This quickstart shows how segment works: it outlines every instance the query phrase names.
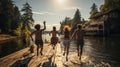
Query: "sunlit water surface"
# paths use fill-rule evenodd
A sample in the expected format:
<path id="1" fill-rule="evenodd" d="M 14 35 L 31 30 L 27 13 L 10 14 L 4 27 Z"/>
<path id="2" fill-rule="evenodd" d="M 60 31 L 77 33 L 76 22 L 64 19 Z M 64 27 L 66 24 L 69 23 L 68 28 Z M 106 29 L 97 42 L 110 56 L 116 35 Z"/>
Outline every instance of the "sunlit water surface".
<path id="1" fill-rule="evenodd" d="M 76 45 L 73 40 L 70 45 L 69 55 L 68 58 L 69 56 L 68 62 L 66 62 L 65 57 L 66 56 L 62 56 L 63 60 L 62 59 L 63 63 L 63 66 L 78 67 L 120 67 L 120 38 L 110 38 L 94 37 L 85 37 L 84 40 L 85 45 L 84 43 L 84 45 L 82 59 L 81 64 L 79 61 L 79 57 L 77 55 Z M 3 57 L 14 52 L 29 46 L 28 44 L 24 44 L 23 40 L 21 39 L 15 39 L 11 40 L 7 42 L 0 44 L 0 57 Z M 44 34 L 43 36 L 43 40 L 45 40 L 45 39 L 49 41 L 50 41 L 50 37 L 52 37 L 47 34 Z M 62 43 L 63 41 L 64 40 L 60 37 L 59 36 L 62 51 L 63 53 L 63 47 L 64 47 Z M 31 43 L 32 45 L 32 42 Z"/>

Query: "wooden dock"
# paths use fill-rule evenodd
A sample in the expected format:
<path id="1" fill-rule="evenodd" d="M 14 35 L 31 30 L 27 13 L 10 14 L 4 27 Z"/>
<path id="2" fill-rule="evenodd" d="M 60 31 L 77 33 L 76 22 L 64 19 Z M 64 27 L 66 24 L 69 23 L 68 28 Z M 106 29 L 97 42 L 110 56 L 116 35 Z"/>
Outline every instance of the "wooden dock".
<path id="1" fill-rule="evenodd" d="M 36 47 L 34 44 L 35 49 L 34 47 L 34 53 L 32 53 L 30 52 L 30 48 L 28 47 L 16 52 L 2 58 L 0 58 L 0 67 L 63 67 L 62 64 L 62 60 L 61 62 L 62 58 L 61 49 L 60 44 L 57 44 L 56 48 L 53 50 L 52 46 L 47 44 L 44 44 L 43 53 L 42 57 L 41 55 L 37 56 L 36 55 Z"/>

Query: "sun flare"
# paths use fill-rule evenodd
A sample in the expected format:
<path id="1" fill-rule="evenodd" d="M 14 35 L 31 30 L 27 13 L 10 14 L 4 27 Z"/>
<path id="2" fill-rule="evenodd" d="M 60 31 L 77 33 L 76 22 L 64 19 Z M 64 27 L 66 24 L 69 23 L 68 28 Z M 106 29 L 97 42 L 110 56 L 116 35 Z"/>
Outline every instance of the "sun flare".
<path id="1" fill-rule="evenodd" d="M 64 3 L 64 0 L 58 0 L 59 3 Z"/>

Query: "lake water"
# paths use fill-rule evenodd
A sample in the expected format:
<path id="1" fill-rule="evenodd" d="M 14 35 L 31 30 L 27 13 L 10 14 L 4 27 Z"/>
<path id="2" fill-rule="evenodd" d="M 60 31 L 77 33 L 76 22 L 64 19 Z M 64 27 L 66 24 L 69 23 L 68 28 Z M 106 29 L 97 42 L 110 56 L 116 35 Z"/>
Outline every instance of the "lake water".
<path id="1" fill-rule="evenodd" d="M 120 38 L 110 38 L 94 37 L 85 37 L 84 40 L 85 44 L 84 46 L 82 58 L 83 66 L 82 65 L 81 67 L 89 66 L 90 67 L 102 67 L 100 66 L 105 67 L 120 67 Z M 19 39 L 14 39 L 4 43 L 0 44 L 0 57 L 3 57 L 12 53 L 19 50 L 24 48 L 28 46 L 28 44 L 24 44 L 23 40 L 18 38 Z M 76 45 L 75 45 L 74 41 L 72 41 L 70 47 L 69 60 L 72 60 L 73 57 L 75 59 L 77 55 Z M 46 35 L 43 35 L 43 40 L 48 39 L 46 40 L 50 41 L 50 36 L 48 34 L 44 34 Z M 80 65 L 81 64 L 72 64 L 76 67 L 80 67 L 80 66 Z M 63 45 L 62 45 L 61 46 L 63 52 Z M 62 40 L 61 39 L 61 45 L 62 44 Z"/>
<path id="2" fill-rule="evenodd" d="M 85 37 L 84 40 L 85 43 L 83 51 L 82 60 L 82 65 L 80 64 L 73 64 L 73 66 L 78 67 L 120 67 L 120 41 L 119 43 L 120 39 L 120 38 L 110 38 L 94 37 Z M 70 47 L 69 59 L 72 60 L 74 59 L 74 62 L 75 60 L 78 61 L 77 55 L 76 44 L 72 43 Z"/>
<path id="3" fill-rule="evenodd" d="M 22 40 L 24 39 L 18 38 L 16 39 L 12 39 L 2 43 L 0 43 L 0 58 L 10 54 L 24 48 L 28 46 L 28 44 L 24 44 L 26 43 Z"/>

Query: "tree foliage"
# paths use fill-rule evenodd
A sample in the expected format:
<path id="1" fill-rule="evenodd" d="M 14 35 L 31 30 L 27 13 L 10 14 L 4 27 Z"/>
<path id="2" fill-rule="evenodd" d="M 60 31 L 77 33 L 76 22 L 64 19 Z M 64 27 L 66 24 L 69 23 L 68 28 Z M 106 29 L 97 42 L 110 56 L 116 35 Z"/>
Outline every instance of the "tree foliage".
<path id="1" fill-rule="evenodd" d="M 12 20 L 11 19 L 12 15 L 13 16 L 12 10 L 13 12 L 12 8 L 13 10 L 13 5 L 11 1 L 9 0 L 2 0 L 0 1 L 1 3 L 0 7 L 1 5 L 1 10 L 0 14 L 1 12 L 0 16 L 0 20 L 1 24 L 0 25 L 0 30 L 1 28 L 2 32 L 6 32 L 6 33 L 10 32 L 10 28 L 11 30 L 10 26 L 11 28 L 10 24 Z"/>
<path id="2" fill-rule="evenodd" d="M 26 44 L 27 41 L 29 41 L 29 37 L 31 29 L 31 27 L 34 21 L 32 15 L 33 15 L 32 10 L 30 5 L 26 2 L 27 3 L 23 4 L 23 7 L 21 11 L 22 11 L 22 14 L 23 12 L 21 19 L 22 17 L 22 23 L 23 21 L 22 26 L 23 24 L 22 29 L 22 35 Z"/>
<path id="3" fill-rule="evenodd" d="M 18 25 L 18 17 L 21 17 L 17 15 L 20 14 L 20 12 L 15 12 L 18 11 L 19 11 L 17 7 L 17 6 L 14 5 L 12 0 L 0 0 L 0 28 L 2 33 L 10 33 L 14 30 L 12 29 L 16 29 Z M 16 11 L 16 9 L 17 9 L 17 10 Z"/>
<path id="4" fill-rule="evenodd" d="M 94 2 L 91 8 L 90 17 L 94 16 L 98 11 L 97 6 Z"/>
<path id="5" fill-rule="evenodd" d="M 71 26 L 73 30 L 77 25 L 78 24 L 82 23 L 81 22 L 81 15 L 79 9 L 77 9 L 75 13 L 74 17 L 72 21 L 72 26 Z"/>
<path id="6" fill-rule="evenodd" d="M 104 0 L 104 4 L 103 5 L 102 4 L 100 8 L 101 12 L 107 11 L 115 8 L 119 8 L 120 10 L 120 0 Z"/>
<path id="7" fill-rule="evenodd" d="M 32 14 L 33 16 L 31 6 L 27 3 L 23 5 L 23 9 L 21 10 L 22 12 L 22 16 L 19 9 L 15 4 L 14 5 L 12 0 L 0 0 L 0 27 L 1 33 L 8 33 L 13 35 L 17 35 L 19 36 L 24 33 L 20 33 L 22 32 L 29 33 L 28 30 L 29 32 L 31 28 L 30 27 L 32 24 L 34 20 L 33 21 Z"/>
<path id="8" fill-rule="evenodd" d="M 22 24 L 21 21 L 18 25 L 18 27 L 14 30 L 14 34 L 18 36 L 21 36 L 22 34 Z"/>
<path id="9" fill-rule="evenodd" d="M 81 15 L 79 9 L 77 9 L 74 16 L 73 21 L 75 23 L 80 23 L 81 19 Z"/>
<path id="10" fill-rule="evenodd" d="M 21 21 L 21 17 L 20 12 L 17 6 L 14 6 L 14 11 L 15 9 L 14 14 L 13 22 L 11 24 L 11 28 L 13 31 L 17 29 L 18 28 Z"/>
<path id="11" fill-rule="evenodd" d="M 33 15 L 32 10 L 30 5 L 26 2 L 27 3 L 23 4 L 23 7 L 21 11 L 23 12 L 22 16 L 23 28 L 24 30 L 26 26 L 27 26 L 27 27 L 30 31 L 30 26 L 32 25 L 34 21 L 32 15 Z"/>

